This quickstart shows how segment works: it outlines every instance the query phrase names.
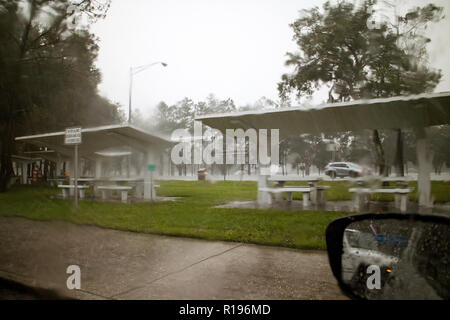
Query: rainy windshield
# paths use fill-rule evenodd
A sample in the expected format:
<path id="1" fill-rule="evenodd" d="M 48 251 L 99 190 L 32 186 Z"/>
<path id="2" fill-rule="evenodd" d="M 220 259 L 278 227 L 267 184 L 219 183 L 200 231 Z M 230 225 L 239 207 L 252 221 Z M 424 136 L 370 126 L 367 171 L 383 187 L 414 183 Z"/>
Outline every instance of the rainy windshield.
<path id="1" fill-rule="evenodd" d="M 52 288 L 60 297 L 159 300 L 255 299 L 260 300 L 345 299 L 327 263 L 327 228 L 333 220 L 360 213 L 450 215 L 450 36 L 450 0 L 258 0 L 128 0 L 0 0 L 0 300 L 4 279 L 30 287 Z M 415 236 L 408 225 L 392 228 L 375 220 L 349 226 L 345 234 L 348 252 L 357 252 L 386 261 L 403 256 Z M 431 250 L 426 238 L 434 233 L 423 235 L 422 251 Z M 435 263 L 434 274 L 447 265 Z"/>

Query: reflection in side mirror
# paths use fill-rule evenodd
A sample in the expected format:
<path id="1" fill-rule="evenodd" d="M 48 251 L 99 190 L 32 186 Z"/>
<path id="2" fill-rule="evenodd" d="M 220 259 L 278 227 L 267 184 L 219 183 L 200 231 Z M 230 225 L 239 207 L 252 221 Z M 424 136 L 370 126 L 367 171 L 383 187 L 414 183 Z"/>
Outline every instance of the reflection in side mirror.
<path id="1" fill-rule="evenodd" d="M 445 217 L 398 214 L 366 214 L 342 218 L 334 221 L 327 227 L 327 246 L 331 266 L 340 286 L 350 297 L 366 299 L 450 299 L 450 246 L 449 219 Z"/>

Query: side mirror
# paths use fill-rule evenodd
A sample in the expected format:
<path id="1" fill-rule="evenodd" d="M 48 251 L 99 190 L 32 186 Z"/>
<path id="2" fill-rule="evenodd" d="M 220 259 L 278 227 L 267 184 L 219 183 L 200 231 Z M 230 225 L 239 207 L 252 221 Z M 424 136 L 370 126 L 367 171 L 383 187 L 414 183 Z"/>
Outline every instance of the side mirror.
<path id="1" fill-rule="evenodd" d="M 450 218 L 442 216 L 411 214 L 382 213 L 384 214 L 363 214 L 340 218 L 334 221 L 327 227 L 326 236 L 329 263 L 342 291 L 351 298 L 356 299 L 443 299 L 448 300 L 450 296 Z"/>

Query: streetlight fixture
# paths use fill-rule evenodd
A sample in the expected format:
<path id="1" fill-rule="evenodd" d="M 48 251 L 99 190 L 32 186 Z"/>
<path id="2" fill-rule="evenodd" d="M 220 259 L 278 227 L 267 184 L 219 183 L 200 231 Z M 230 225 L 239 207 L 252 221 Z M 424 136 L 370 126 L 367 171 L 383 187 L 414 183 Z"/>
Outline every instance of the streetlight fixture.
<path id="1" fill-rule="evenodd" d="M 159 61 L 157 62 L 151 63 L 149 64 L 136 67 L 130 67 L 129 76 L 130 76 L 129 89 L 129 112 L 128 123 L 131 124 L 131 120 L 132 102 L 132 92 L 133 76 L 151 67 L 152 66 L 160 64 L 164 67 L 168 67 L 168 64 L 164 62 Z"/>

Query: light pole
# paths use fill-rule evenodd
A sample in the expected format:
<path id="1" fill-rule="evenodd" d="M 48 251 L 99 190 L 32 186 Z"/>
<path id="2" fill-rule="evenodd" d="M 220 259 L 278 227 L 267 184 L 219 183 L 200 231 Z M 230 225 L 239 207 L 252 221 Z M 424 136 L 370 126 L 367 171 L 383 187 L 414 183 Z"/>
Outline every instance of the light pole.
<path id="1" fill-rule="evenodd" d="M 128 123 L 131 124 L 132 101 L 132 92 L 133 76 L 147 69 L 152 66 L 160 64 L 164 67 L 167 67 L 167 63 L 166 63 L 159 61 L 160 62 L 156 62 L 136 67 L 130 67 L 129 74 L 130 79 L 129 84 L 129 112 Z"/>
<path id="2" fill-rule="evenodd" d="M 149 64 L 136 67 L 130 67 L 129 74 L 130 79 L 129 84 L 129 109 L 128 124 L 131 124 L 132 108 L 132 92 L 133 76 L 138 73 L 143 71 L 152 66 L 160 64 L 164 67 L 167 67 L 167 63 L 166 63 L 160 61 L 152 63 Z M 127 177 L 130 177 L 130 155 L 128 155 L 127 158 Z"/>

